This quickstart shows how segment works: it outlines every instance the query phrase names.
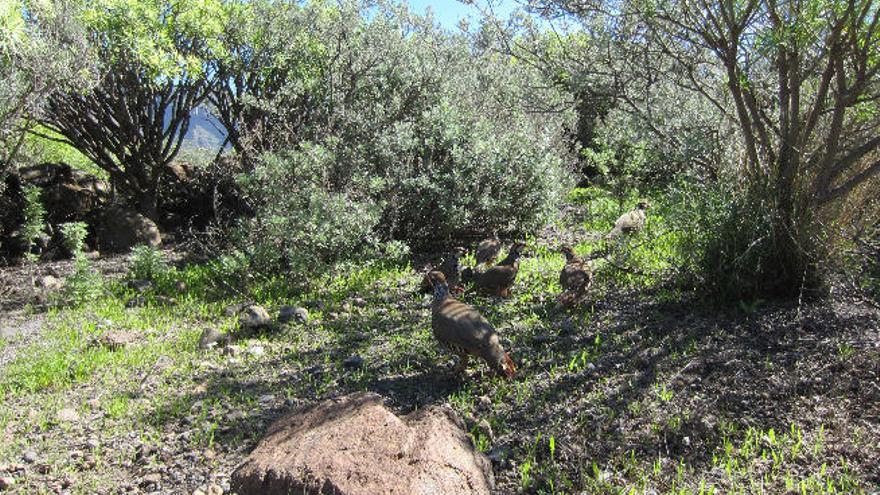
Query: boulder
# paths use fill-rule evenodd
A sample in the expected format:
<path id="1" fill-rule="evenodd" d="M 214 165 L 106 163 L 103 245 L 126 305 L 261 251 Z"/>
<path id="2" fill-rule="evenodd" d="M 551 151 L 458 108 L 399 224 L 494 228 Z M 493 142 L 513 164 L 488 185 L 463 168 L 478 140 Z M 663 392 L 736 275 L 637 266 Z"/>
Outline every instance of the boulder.
<path id="1" fill-rule="evenodd" d="M 98 216 L 97 233 L 98 241 L 102 251 L 125 252 L 138 245 L 145 244 L 155 247 L 161 245 L 161 235 L 156 223 L 139 213 L 119 207 L 108 207 Z"/>
<path id="2" fill-rule="evenodd" d="M 261 306 L 252 304 L 242 308 L 239 314 L 239 322 L 242 329 L 253 330 L 269 326 L 272 322 L 267 310 Z"/>
<path id="3" fill-rule="evenodd" d="M 227 344 L 229 341 L 229 336 L 211 327 L 205 328 L 200 336 L 198 344 L 198 349 L 203 350 L 209 349 L 219 344 L 220 345 Z"/>
<path id="4" fill-rule="evenodd" d="M 259 494 L 338 494 L 342 495 L 379 494 L 489 494 L 494 485 L 490 461 L 472 446 L 460 420 L 449 407 L 431 407 L 419 410 L 403 417 L 398 417 L 383 406 L 381 397 L 372 393 L 358 393 L 292 411 L 273 424 L 265 437 L 232 475 L 232 489 L 240 495 Z"/>
<path id="5" fill-rule="evenodd" d="M 293 306 L 282 306 L 279 310 L 279 314 L 278 319 L 279 323 L 287 323 L 293 321 L 300 323 L 306 323 L 309 317 L 309 313 L 305 308 Z"/>

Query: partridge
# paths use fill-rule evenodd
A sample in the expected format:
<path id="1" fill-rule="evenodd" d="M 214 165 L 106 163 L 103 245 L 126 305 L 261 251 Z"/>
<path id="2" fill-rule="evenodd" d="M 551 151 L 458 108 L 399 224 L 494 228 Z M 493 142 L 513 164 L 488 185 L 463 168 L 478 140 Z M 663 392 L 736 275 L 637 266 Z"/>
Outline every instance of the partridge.
<path id="1" fill-rule="evenodd" d="M 460 286 L 460 259 L 467 251 L 461 247 L 457 247 L 450 251 L 446 256 L 442 263 L 436 269 L 444 274 L 450 286 L 454 288 Z M 420 288 L 423 293 L 429 294 L 433 292 L 433 286 L 426 273 L 421 283 Z"/>
<path id="2" fill-rule="evenodd" d="M 581 300 L 592 284 L 592 270 L 589 262 L 583 260 L 575 254 L 574 250 L 570 246 L 564 245 L 559 249 L 566 256 L 566 262 L 560 274 L 560 284 L 563 290 L 558 299 L 560 303 L 567 304 L 576 304 Z"/>
<path id="3" fill-rule="evenodd" d="M 475 257 L 477 265 L 490 264 L 496 259 L 499 253 L 502 243 L 494 234 L 493 237 L 485 239 L 478 244 L 475 254 Z"/>
<path id="4" fill-rule="evenodd" d="M 472 275 L 475 287 L 479 290 L 503 297 L 510 297 L 510 289 L 514 284 L 519 268 L 519 260 L 522 256 L 526 246 L 524 243 L 518 242 L 512 246 L 505 259 L 501 261 L 498 265 L 492 267 L 481 273 L 476 272 Z"/>
<path id="5" fill-rule="evenodd" d="M 484 360 L 493 371 L 507 378 L 514 378 L 515 366 L 509 355 L 501 346 L 499 336 L 492 325 L 474 308 L 452 297 L 444 275 L 438 271 L 433 271 L 428 274 L 434 288 L 434 294 L 432 306 L 432 329 L 435 337 L 441 345 L 459 356 L 459 361 L 455 369 L 458 372 L 464 371 L 471 356 Z"/>
<path id="6" fill-rule="evenodd" d="M 646 221 L 646 211 L 649 206 L 648 201 L 642 200 L 637 205 L 636 209 L 623 214 L 617 219 L 613 228 L 604 238 L 609 239 L 618 237 L 622 234 L 638 233 L 644 226 Z"/>

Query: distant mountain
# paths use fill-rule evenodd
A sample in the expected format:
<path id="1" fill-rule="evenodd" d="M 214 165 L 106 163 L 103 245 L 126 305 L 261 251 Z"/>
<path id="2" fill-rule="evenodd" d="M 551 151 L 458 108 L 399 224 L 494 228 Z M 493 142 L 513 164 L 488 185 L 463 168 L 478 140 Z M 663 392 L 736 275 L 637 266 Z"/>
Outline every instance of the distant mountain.
<path id="1" fill-rule="evenodd" d="M 182 147 L 189 148 L 199 148 L 213 150 L 218 150 L 225 139 L 226 135 L 218 121 L 205 107 L 198 107 L 191 113 L 190 120 L 190 124 L 183 143 Z"/>

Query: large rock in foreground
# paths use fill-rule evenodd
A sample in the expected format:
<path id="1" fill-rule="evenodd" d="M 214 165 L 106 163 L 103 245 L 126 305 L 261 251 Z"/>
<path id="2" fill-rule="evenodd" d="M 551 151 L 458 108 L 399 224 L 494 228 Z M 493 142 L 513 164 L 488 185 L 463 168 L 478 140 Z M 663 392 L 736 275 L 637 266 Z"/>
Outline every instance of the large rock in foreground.
<path id="1" fill-rule="evenodd" d="M 359 393 L 296 410 L 280 419 L 270 427 L 267 435 L 232 475 L 233 488 L 239 495 L 262 494 L 327 494 L 350 495 L 398 494 L 405 495 L 434 494 L 488 494 L 494 483 L 490 461 L 481 453 L 474 449 L 455 414 L 448 407 L 432 407 L 417 411 L 401 418 L 386 409 L 380 396 L 370 393 Z"/>

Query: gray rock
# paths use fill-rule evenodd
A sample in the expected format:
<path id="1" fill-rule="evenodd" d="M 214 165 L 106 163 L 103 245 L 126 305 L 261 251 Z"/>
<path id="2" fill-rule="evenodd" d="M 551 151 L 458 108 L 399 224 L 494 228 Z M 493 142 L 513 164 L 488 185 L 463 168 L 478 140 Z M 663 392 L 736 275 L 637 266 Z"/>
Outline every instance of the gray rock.
<path id="1" fill-rule="evenodd" d="M 279 311 L 278 321 L 281 323 L 287 323 L 291 321 L 299 323 L 307 323 L 309 316 L 308 310 L 302 307 L 290 306 L 282 306 Z"/>
<path id="2" fill-rule="evenodd" d="M 28 449 L 30 450 L 25 450 L 22 455 L 22 460 L 25 462 L 30 464 L 35 462 L 38 460 L 38 456 L 36 452 L 33 450 Z"/>
<path id="3" fill-rule="evenodd" d="M 364 298 L 360 297 L 356 297 L 352 299 L 352 303 L 355 307 L 362 308 L 366 307 L 367 306 L 367 302 Z"/>
<path id="4" fill-rule="evenodd" d="M 198 349 L 203 350 L 211 348 L 217 345 L 226 345 L 229 341 L 229 336 L 219 331 L 212 327 L 209 327 L 204 329 L 199 339 L 198 345 Z"/>
<path id="5" fill-rule="evenodd" d="M 195 489 L 192 495 L 222 495 L 224 491 L 223 492 L 223 488 L 218 485 L 214 484 L 204 484 Z"/>
<path id="6" fill-rule="evenodd" d="M 36 284 L 37 286 L 46 290 L 58 290 L 62 288 L 63 282 L 59 279 L 54 276 L 50 275 L 46 275 L 41 277 L 36 280 Z"/>
<path id="7" fill-rule="evenodd" d="M 125 305 L 126 308 L 130 308 L 143 307 L 147 305 L 148 301 L 146 297 L 141 295 L 138 295 L 128 300 Z"/>
<path id="8" fill-rule="evenodd" d="M 239 314 L 239 323 L 242 328 L 252 330 L 263 328 L 269 326 L 271 323 L 271 319 L 267 310 L 261 306 L 252 304 L 243 308 Z"/>

